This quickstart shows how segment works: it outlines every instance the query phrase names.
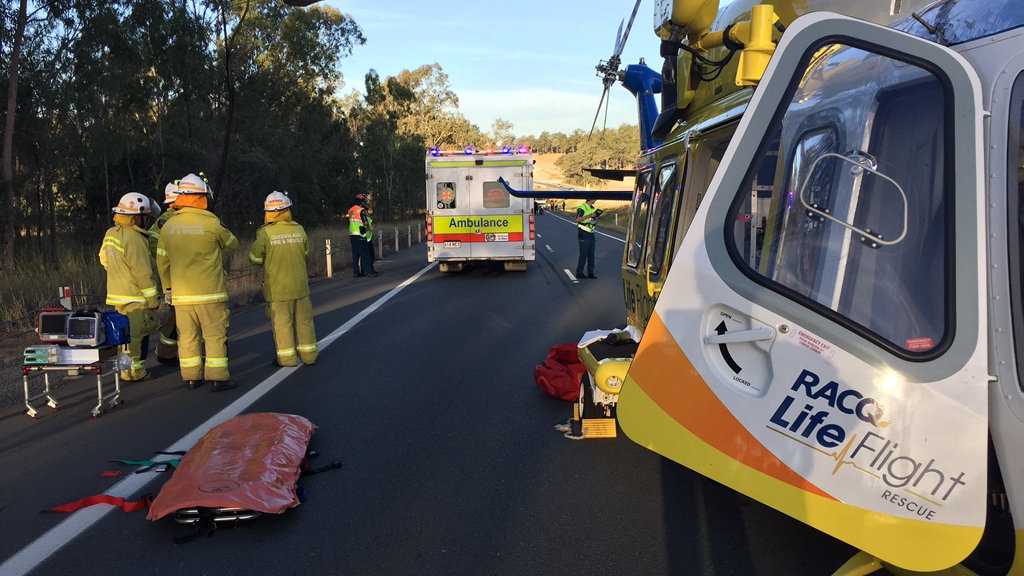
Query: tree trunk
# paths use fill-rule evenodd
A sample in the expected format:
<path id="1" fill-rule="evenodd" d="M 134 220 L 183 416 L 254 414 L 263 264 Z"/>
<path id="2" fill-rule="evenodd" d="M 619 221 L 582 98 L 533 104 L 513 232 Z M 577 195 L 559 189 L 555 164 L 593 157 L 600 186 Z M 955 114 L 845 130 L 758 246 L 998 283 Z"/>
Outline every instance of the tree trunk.
<path id="1" fill-rule="evenodd" d="M 22 42 L 27 22 L 27 0 L 20 0 L 16 26 L 9 65 L 8 88 L 6 114 L 2 152 L 2 176 L 6 198 L 0 209 L 5 212 L 2 242 L 3 246 L 2 267 L 13 268 L 14 260 L 15 224 L 15 212 L 17 205 L 14 183 L 13 158 L 13 141 L 17 101 L 17 89 Z"/>
<path id="2" fill-rule="evenodd" d="M 227 101 L 223 142 L 214 184 L 214 193 L 221 193 L 228 161 L 231 139 L 233 130 L 235 106 L 235 89 L 231 71 L 232 42 L 234 35 L 228 37 L 227 22 L 227 11 L 222 0 L 220 4 L 221 28 L 222 39 L 224 48 L 224 61 L 225 89 Z M 241 19 L 236 26 L 236 30 L 242 24 Z"/>

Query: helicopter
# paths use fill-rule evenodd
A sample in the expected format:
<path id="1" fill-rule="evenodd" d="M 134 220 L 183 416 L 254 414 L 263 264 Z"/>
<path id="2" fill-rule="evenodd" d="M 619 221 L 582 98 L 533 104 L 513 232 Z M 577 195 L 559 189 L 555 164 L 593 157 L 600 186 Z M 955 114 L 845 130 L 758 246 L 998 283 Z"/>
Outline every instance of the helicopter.
<path id="1" fill-rule="evenodd" d="M 1024 574 L 1024 466 L 1015 455 L 1024 431 L 1024 223 L 1020 203 L 1024 157 L 1024 4 L 1010 0 L 735 1 L 720 10 L 716 0 L 660 0 L 655 4 L 655 26 L 664 60 L 659 82 L 661 105 L 638 159 L 622 268 L 630 356 L 590 377 L 619 382 L 618 423 L 631 440 L 861 550 L 834 574 L 848 576 L 886 569 L 893 574 Z M 618 40 L 612 58 L 598 66 L 603 88 L 624 80 Z M 608 197 L 578 192 L 563 197 Z"/>

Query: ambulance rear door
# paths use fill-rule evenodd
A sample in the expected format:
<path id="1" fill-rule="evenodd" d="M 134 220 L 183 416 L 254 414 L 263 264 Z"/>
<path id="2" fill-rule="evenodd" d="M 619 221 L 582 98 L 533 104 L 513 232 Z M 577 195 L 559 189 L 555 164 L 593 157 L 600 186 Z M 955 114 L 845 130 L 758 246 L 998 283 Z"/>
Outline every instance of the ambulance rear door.
<path id="1" fill-rule="evenodd" d="M 449 161 L 438 160 L 431 163 L 431 179 L 428 183 L 433 194 L 428 201 L 432 200 L 432 220 L 434 248 L 437 260 L 462 260 L 469 259 L 471 255 L 472 237 L 458 224 L 472 213 L 470 198 L 470 169 L 465 162 L 458 163 Z"/>
<path id="2" fill-rule="evenodd" d="M 472 179 L 468 182 L 470 189 L 470 199 L 474 224 L 474 239 L 472 251 L 473 258 L 525 259 L 526 232 L 528 228 L 527 212 L 523 207 L 528 200 L 512 197 L 498 179 L 502 176 L 514 186 L 522 186 L 522 168 L 525 164 L 525 160 L 514 158 L 484 160 L 483 165 L 472 170 Z"/>
<path id="3" fill-rule="evenodd" d="M 894 565 L 928 573 L 958 564 L 977 546 L 985 526 L 988 440 L 988 387 L 982 101 L 978 77 L 963 57 L 940 45 L 891 29 L 820 11 L 796 19 L 785 32 L 681 244 L 622 390 L 617 416 L 625 433 L 638 443 Z"/>

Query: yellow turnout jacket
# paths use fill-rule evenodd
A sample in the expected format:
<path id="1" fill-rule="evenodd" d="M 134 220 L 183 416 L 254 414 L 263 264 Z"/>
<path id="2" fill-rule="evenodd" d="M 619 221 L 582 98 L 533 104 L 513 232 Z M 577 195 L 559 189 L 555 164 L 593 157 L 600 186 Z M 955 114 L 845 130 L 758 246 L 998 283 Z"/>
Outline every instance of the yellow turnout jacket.
<path id="1" fill-rule="evenodd" d="M 249 254 L 251 263 L 264 267 L 264 295 L 267 302 L 295 300 L 309 296 L 308 278 L 306 264 L 306 256 L 308 252 L 308 239 L 302 225 L 292 221 L 280 221 L 267 224 L 259 228 Z"/>
<path id="2" fill-rule="evenodd" d="M 161 281 L 165 290 L 171 290 L 173 306 L 228 302 L 228 296 L 223 265 L 223 253 L 238 248 L 238 239 L 222 225 L 218 217 L 206 210 L 190 207 L 182 207 L 176 211 L 175 216 L 166 222 L 161 230 L 157 250 L 157 265 Z"/>
<path id="3" fill-rule="evenodd" d="M 107 271 L 107 288 L 106 305 L 122 306 L 134 303 L 145 303 L 150 299 L 156 299 L 157 291 L 145 231 L 135 226 L 114 225 L 106 231 L 98 256 L 101 264 Z"/>

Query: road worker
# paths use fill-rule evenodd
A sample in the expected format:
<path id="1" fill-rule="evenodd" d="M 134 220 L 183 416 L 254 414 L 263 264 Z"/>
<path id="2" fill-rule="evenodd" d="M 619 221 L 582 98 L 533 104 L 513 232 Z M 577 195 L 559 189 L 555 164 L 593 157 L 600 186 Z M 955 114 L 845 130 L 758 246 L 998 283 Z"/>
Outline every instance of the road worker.
<path id="1" fill-rule="evenodd" d="M 362 277 L 371 272 L 372 266 L 369 260 L 369 243 L 366 238 L 367 229 L 367 222 L 364 218 L 367 214 L 368 198 L 367 194 L 359 193 L 355 198 L 353 206 L 349 209 L 347 214 L 349 221 L 349 235 L 352 253 L 353 273 L 354 277 Z"/>
<path id="2" fill-rule="evenodd" d="M 594 206 L 596 199 L 589 199 L 577 208 L 575 220 L 578 226 L 579 255 L 576 270 L 576 277 L 594 279 L 595 241 L 595 230 L 596 222 L 602 211 Z M 587 275 L 583 273 L 586 267 Z"/>
<path id="3" fill-rule="evenodd" d="M 308 251 L 308 239 L 303 227 L 292 219 L 291 200 L 285 193 L 274 191 L 266 197 L 264 205 L 265 225 L 259 228 L 248 256 L 250 261 L 264 269 L 264 282 L 263 291 L 272 325 L 276 352 L 276 361 L 279 366 L 297 366 L 297 357 L 305 364 L 315 364 L 318 350 L 309 291 L 306 258 Z"/>
<path id="4" fill-rule="evenodd" d="M 235 387 L 230 382 L 227 345 L 227 333 L 229 325 L 228 295 L 223 265 L 223 254 L 238 247 L 238 240 L 208 208 L 208 200 L 212 193 L 204 179 L 194 174 L 189 174 L 178 182 L 175 204 L 176 214 L 162 227 L 157 250 L 157 264 L 165 295 L 175 308 L 180 373 L 188 388 L 193 389 L 209 380 L 215 392 Z"/>
<path id="5" fill-rule="evenodd" d="M 159 339 L 157 347 L 157 359 L 161 364 L 174 365 L 178 363 L 177 354 L 177 333 L 174 310 L 168 301 L 166 306 L 158 313 L 159 329 Z M 173 205 L 178 195 L 177 190 L 177 179 L 165 186 L 163 203 L 166 207 L 164 211 L 155 221 L 148 231 L 150 247 L 153 258 L 155 259 L 161 230 L 166 223 L 176 212 Z"/>
<path id="6" fill-rule="evenodd" d="M 128 317 L 130 329 L 130 343 L 121 349 L 130 357 L 131 365 L 120 370 L 120 379 L 130 382 L 142 380 L 146 377 L 145 361 L 148 351 L 148 336 L 156 330 L 157 323 L 152 311 L 159 306 L 158 293 L 145 231 L 142 227 L 145 215 L 153 213 L 152 205 L 147 197 L 137 193 L 124 194 L 113 210 L 114 225 L 106 231 L 99 253 L 99 259 L 107 274 L 107 287 L 106 304 L 111 305 L 120 313 Z"/>

